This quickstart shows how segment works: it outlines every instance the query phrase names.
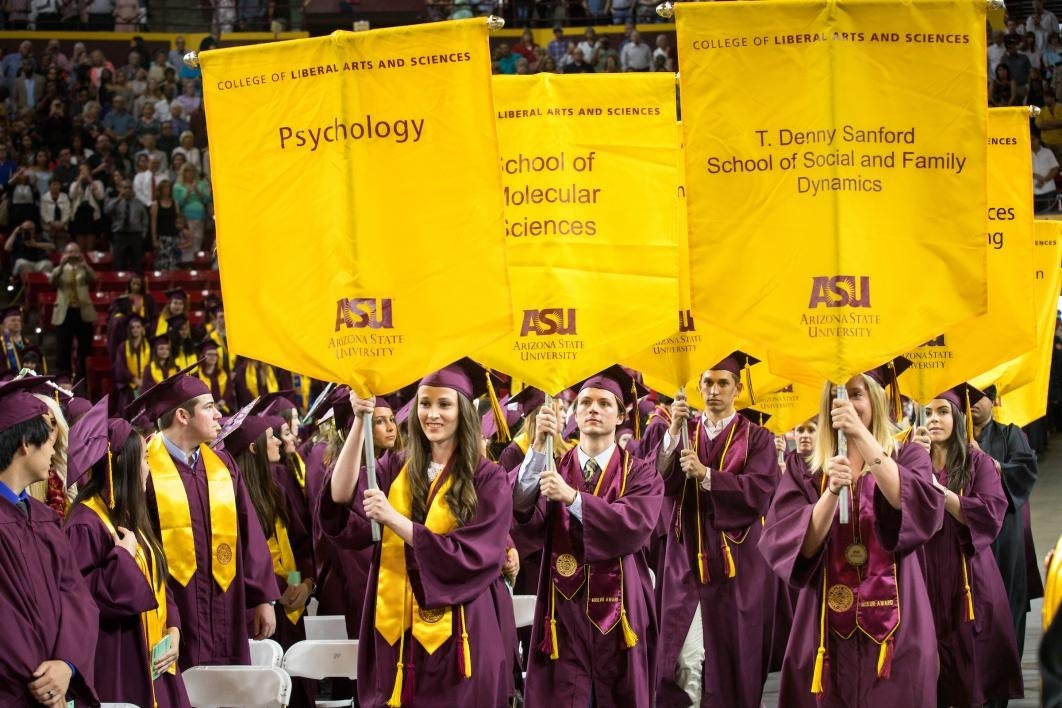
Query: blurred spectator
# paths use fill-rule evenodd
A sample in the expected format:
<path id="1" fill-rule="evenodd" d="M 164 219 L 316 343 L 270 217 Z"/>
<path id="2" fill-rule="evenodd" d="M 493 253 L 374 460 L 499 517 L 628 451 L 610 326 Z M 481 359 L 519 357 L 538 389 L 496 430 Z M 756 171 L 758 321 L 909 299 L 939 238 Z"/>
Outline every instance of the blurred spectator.
<path id="1" fill-rule="evenodd" d="M 155 255 L 154 266 L 156 270 L 176 270 L 180 261 L 179 244 L 179 231 L 177 225 L 177 218 L 180 213 L 179 207 L 173 198 L 172 183 L 166 179 L 160 179 L 156 187 L 156 196 L 150 210 L 151 237 Z"/>
<path id="2" fill-rule="evenodd" d="M 112 63 L 106 59 L 102 51 L 95 49 L 89 55 L 90 66 L 89 73 L 91 84 L 98 88 L 102 86 L 103 80 L 102 72 L 107 71 L 113 77 L 115 69 Z M 103 105 L 107 105 L 101 96 L 100 101 Z"/>
<path id="3" fill-rule="evenodd" d="M 184 117 L 184 111 L 182 105 L 175 99 L 170 105 L 170 122 L 172 126 L 174 134 L 179 136 L 184 132 L 189 130 L 189 123 Z"/>
<path id="4" fill-rule="evenodd" d="M 621 73 L 618 57 L 615 55 L 609 55 L 605 57 L 603 65 L 598 71 L 602 73 Z"/>
<path id="5" fill-rule="evenodd" d="M 606 0 L 604 11 L 607 15 L 611 13 L 613 24 L 625 24 L 632 21 L 632 12 L 634 4 L 634 0 Z"/>
<path id="6" fill-rule="evenodd" d="M 497 64 L 499 73 L 510 75 L 516 74 L 516 62 L 519 55 L 513 53 L 507 43 L 501 43 L 496 49 L 494 60 Z"/>
<path id="7" fill-rule="evenodd" d="M 50 282 L 57 288 L 56 301 L 52 316 L 52 324 L 56 326 L 57 342 L 57 373 L 69 373 L 74 377 L 83 377 L 86 371 L 85 362 L 92 348 L 93 328 L 96 316 L 96 311 L 88 288 L 95 283 L 96 277 L 95 273 L 85 260 L 77 243 L 71 242 L 65 248 L 59 264 L 50 274 Z M 72 368 L 73 344 L 77 340 L 77 366 Z"/>
<path id="8" fill-rule="evenodd" d="M 1034 0 L 1032 12 L 1026 20 L 1024 27 L 1026 33 L 1033 33 L 1035 38 L 1035 50 L 1042 50 L 1048 35 L 1059 30 L 1059 21 L 1056 15 L 1049 10 L 1045 10 L 1043 0 Z"/>
<path id="9" fill-rule="evenodd" d="M 56 98 L 50 101 L 47 116 L 40 122 L 39 127 L 43 143 L 52 154 L 60 154 L 64 146 L 69 145 L 72 129 L 72 122 L 67 115 L 66 109 L 61 99 Z M 66 156 L 69 160 L 69 151 Z"/>
<path id="10" fill-rule="evenodd" d="M 532 33 L 530 29 L 525 29 L 522 34 L 519 42 L 513 47 L 513 51 L 527 59 L 529 65 L 535 65 L 537 62 L 536 50 L 537 46 L 534 41 Z"/>
<path id="11" fill-rule="evenodd" d="M 24 62 L 14 82 L 12 93 L 12 101 L 16 114 L 26 109 L 34 109 L 44 93 L 44 77 L 34 71 L 33 62 Z"/>
<path id="12" fill-rule="evenodd" d="M 1042 78 L 1040 68 L 1033 67 L 1030 72 L 1029 87 L 1026 96 L 1026 104 L 1039 107 L 1043 105 L 1045 92 L 1049 91 L 1050 89 L 1046 81 Z"/>
<path id="13" fill-rule="evenodd" d="M 58 39 L 50 39 L 46 46 L 44 64 L 54 63 L 61 71 L 68 71 L 70 67 L 70 59 L 60 50 L 60 43 Z M 77 3 L 69 3 L 76 7 Z"/>
<path id="14" fill-rule="evenodd" d="M 6 187 L 17 168 L 17 164 L 14 160 L 10 159 L 8 146 L 4 143 L 0 143 L 0 187 Z"/>
<path id="15" fill-rule="evenodd" d="M 14 262 L 12 272 L 13 277 L 18 278 L 25 272 L 36 272 L 49 273 L 55 267 L 48 255 L 55 250 L 55 245 L 45 237 L 37 234 L 36 225 L 28 220 L 23 222 L 11 232 L 5 244 L 5 251 L 11 254 Z"/>
<path id="16" fill-rule="evenodd" d="M 39 195 L 33 186 L 29 168 L 23 167 L 18 169 L 12 177 L 10 183 L 11 202 L 9 209 L 9 223 L 21 223 L 26 220 L 35 224 L 39 217 L 38 202 Z"/>
<path id="17" fill-rule="evenodd" d="M 622 48 L 620 55 L 621 68 L 626 72 L 638 72 L 649 71 L 651 67 L 652 49 L 642 41 L 640 33 L 635 30 L 631 32 L 629 43 Z"/>
<path id="18" fill-rule="evenodd" d="M 69 224 L 72 214 L 70 198 L 62 190 L 60 181 L 53 176 L 49 181 L 48 188 L 42 195 L 40 201 L 40 213 L 42 230 L 57 247 L 63 247 L 69 239 Z"/>
<path id="19" fill-rule="evenodd" d="M 114 0 L 88 0 L 86 8 L 87 22 L 90 29 L 95 30 L 106 30 L 111 29 L 114 19 Z"/>
<path id="20" fill-rule="evenodd" d="M 1034 33 L 1028 31 L 1023 37 L 1019 45 L 1020 52 L 1027 56 L 1030 62 L 1031 67 L 1036 68 L 1041 67 L 1041 58 L 1040 53 L 1037 48 L 1036 38 Z"/>
<path id="21" fill-rule="evenodd" d="M 141 19 L 141 9 L 137 0 L 116 0 L 114 4 L 113 16 L 114 18 L 114 32 L 134 32 L 138 30 Z"/>
<path id="22" fill-rule="evenodd" d="M 184 156 L 187 163 L 193 165 L 197 170 L 201 170 L 202 166 L 202 162 L 201 151 L 194 145 L 194 136 L 191 131 L 185 130 L 180 135 L 180 141 L 179 146 L 174 149 L 171 154 L 174 155 L 180 154 Z"/>
<path id="23" fill-rule="evenodd" d="M 657 14 L 656 11 L 657 2 L 654 0 L 638 0 L 636 7 L 636 22 L 645 24 L 663 21 Z"/>
<path id="24" fill-rule="evenodd" d="M 995 74 L 990 83 L 988 91 L 989 95 L 989 107 L 1001 107 L 1015 105 L 1017 98 L 1017 89 L 1016 84 L 1012 78 L 1007 64 L 1002 62 L 997 66 Z"/>
<path id="25" fill-rule="evenodd" d="M 137 120 L 126 110 L 126 102 L 124 96 L 116 95 L 112 101 L 112 108 L 103 119 L 102 126 L 109 138 L 115 143 L 128 141 L 133 135 Z"/>
<path id="26" fill-rule="evenodd" d="M 174 198 L 182 214 L 187 218 L 191 241 L 190 251 L 194 253 L 202 249 L 209 210 L 212 200 L 211 186 L 203 179 L 199 178 L 199 172 L 193 164 L 189 163 L 183 167 L 180 181 L 174 186 Z"/>
<path id="27" fill-rule="evenodd" d="M 31 7 L 31 0 L 6 0 L 4 6 L 7 12 L 6 23 L 6 29 L 13 30 L 25 30 L 29 28 L 29 23 Z"/>
<path id="28" fill-rule="evenodd" d="M 597 63 L 598 38 L 593 27 L 587 27 L 584 32 L 583 39 L 575 46 L 582 51 L 584 60 L 592 65 Z"/>
<path id="29" fill-rule="evenodd" d="M 52 171 L 50 167 L 48 153 L 44 150 L 40 150 L 35 153 L 34 163 L 29 171 L 34 189 L 37 195 L 43 195 L 48 189 L 48 185 L 52 175 Z"/>
<path id="30" fill-rule="evenodd" d="M 32 45 L 29 40 L 20 41 L 18 51 L 5 55 L 0 64 L 2 66 L 4 78 L 7 84 L 9 91 L 13 91 L 15 79 L 19 76 L 23 68 L 23 64 L 28 63 L 35 68 L 35 60 L 32 54 Z"/>
<path id="31" fill-rule="evenodd" d="M 1047 41 L 1041 55 L 1042 66 L 1044 73 L 1044 78 L 1051 82 L 1053 87 L 1056 76 L 1060 72 L 1056 69 L 1062 64 L 1062 44 L 1058 33 L 1055 32 L 1048 35 Z M 1057 96 L 1057 88 L 1055 91 Z"/>
<path id="32" fill-rule="evenodd" d="M 233 32 L 237 21 L 237 5 L 236 0 L 210 0 L 214 10 L 212 26 L 212 35 L 219 36 Z M 183 71 L 183 67 L 179 67 L 179 71 Z"/>
<path id="33" fill-rule="evenodd" d="M 654 62 L 655 64 L 657 57 L 662 57 L 665 61 L 666 66 L 674 68 L 674 52 L 670 44 L 667 36 L 663 34 L 658 34 L 656 38 L 656 47 L 653 52 Z"/>
<path id="34" fill-rule="evenodd" d="M 169 64 L 176 71 L 180 69 L 183 65 L 183 58 L 186 51 L 185 37 L 179 34 L 174 40 L 174 49 L 170 50 L 167 60 Z"/>
<path id="35" fill-rule="evenodd" d="M 100 233 L 100 225 L 105 197 L 104 187 L 101 181 L 93 178 L 88 164 L 81 163 L 76 181 L 71 184 L 69 191 L 72 215 L 70 230 L 71 234 L 84 251 L 92 250 Z"/>
<path id="36" fill-rule="evenodd" d="M 548 55 L 539 63 L 538 73 L 560 73 L 557 64 L 552 56 Z"/>
<path id="37" fill-rule="evenodd" d="M 515 69 L 515 75 L 528 75 L 531 73 L 530 69 L 530 65 L 526 57 L 519 55 L 516 62 Z"/>
<path id="38" fill-rule="evenodd" d="M 201 100 L 197 95 L 195 82 L 189 78 L 182 81 L 182 94 L 175 99 L 181 106 L 184 115 L 190 115 L 200 108 Z"/>
<path id="39" fill-rule="evenodd" d="M 564 31 L 562 27 L 558 25 L 553 28 L 554 39 L 550 41 L 547 47 L 549 55 L 553 60 L 555 64 L 559 66 L 567 53 L 568 41 L 564 36 Z"/>
<path id="40" fill-rule="evenodd" d="M 1059 163 L 1053 152 L 1042 144 L 1040 130 L 1033 128 L 1031 136 L 1034 206 L 1035 213 L 1043 213 L 1054 209 L 1058 196 L 1054 180 L 1059 172 Z"/>
<path id="41" fill-rule="evenodd" d="M 266 8 L 263 0 L 237 0 L 237 29 L 240 31 L 262 31 L 266 29 L 265 16 L 266 18 Z"/>
<path id="42" fill-rule="evenodd" d="M 134 50 L 127 53 L 127 60 L 126 64 L 118 68 L 116 74 L 121 74 L 128 81 L 133 80 L 140 68 L 140 56 L 138 52 Z"/>
<path id="43" fill-rule="evenodd" d="M 573 61 L 564 66 L 563 73 L 567 74 L 572 73 L 594 73 L 594 67 L 584 60 L 583 51 L 577 47 L 574 51 L 573 56 Z"/>
<path id="44" fill-rule="evenodd" d="M 1014 81 L 1016 90 L 1014 106 L 1023 102 L 1027 91 L 1030 72 L 1032 65 L 1028 57 L 1019 51 L 1020 42 L 1008 36 L 1005 41 L 1006 52 L 1001 60 L 1001 64 L 1006 66 L 1010 77 Z"/>
<path id="45" fill-rule="evenodd" d="M 611 46 L 611 42 L 610 38 L 606 36 L 599 39 L 597 43 L 596 58 L 594 65 L 597 72 L 605 72 L 608 58 L 612 57 L 616 66 L 619 67 L 619 52 Z"/>
<path id="46" fill-rule="evenodd" d="M 147 209 L 154 201 L 157 182 L 159 178 L 160 163 L 157 156 L 143 153 L 138 154 L 136 159 L 137 171 L 132 183 L 134 194 L 139 202 Z"/>
<path id="47" fill-rule="evenodd" d="M 58 159 L 53 172 L 53 177 L 59 180 L 62 190 L 65 192 L 69 191 L 71 184 L 77 179 L 79 171 L 78 165 L 74 164 L 71 148 L 60 148 L 58 151 Z"/>
<path id="48" fill-rule="evenodd" d="M 111 248 L 115 269 L 137 272 L 143 271 L 144 249 L 144 240 L 148 234 L 149 218 L 147 208 L 133 194 L 132 183 L 128 180 L 123 180 L 118 187 L 118 195 L 105 203 L 105 211 L 111 222 Z"/>

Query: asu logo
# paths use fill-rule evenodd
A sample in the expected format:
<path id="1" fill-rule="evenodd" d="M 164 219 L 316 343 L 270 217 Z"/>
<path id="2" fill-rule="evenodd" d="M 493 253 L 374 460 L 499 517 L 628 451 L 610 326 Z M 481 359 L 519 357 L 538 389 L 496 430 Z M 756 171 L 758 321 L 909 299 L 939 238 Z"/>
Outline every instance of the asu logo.
<path id="1" fill-rule="evenodd" d="M 576 310 L 572 308 L 565 309 L 559 308 L 547 308 L 549 309 L 524 310 L 520 336 L 525 337 L 532 333 L 538 336 L 557 335 L 577 335 L 576 322 Z"/>
<path id="2" fill-rule="evenodd" d="M 813 280 L 808 309 L 820 307 L 834 308 L 839 307 L 866 308 L 871 307 L 870 296 L 870 276 L 862 276 L 858 276 L 848 275 L 838 275 L 836 276 L 815 276 Z"/>
<path id="3" fill-rule="evenodd" d="M 679 333 L 682 333 L 695 331 L 695 322 L 690 310 L 686 310 L 684 311 L 679 311 L 678 315 L 679 319 Z"/>
<path id="4" fill-rule="evenodd" d="M 337 301 L 335 331 L 339 332 L 342 326 L 348 329 L 368 328 L 373 329 L 393 329 L 392 302 L 390 298 L 381 299 L 373 298 L 342 298 Z"/>
<path id="5" fill-rule="evenodd" d="M 945 336 L 946 335 L 942 334 L 937 337 L 926 342 L 923 346 L 930 347 L 942 347 L 946 346 Z"/>

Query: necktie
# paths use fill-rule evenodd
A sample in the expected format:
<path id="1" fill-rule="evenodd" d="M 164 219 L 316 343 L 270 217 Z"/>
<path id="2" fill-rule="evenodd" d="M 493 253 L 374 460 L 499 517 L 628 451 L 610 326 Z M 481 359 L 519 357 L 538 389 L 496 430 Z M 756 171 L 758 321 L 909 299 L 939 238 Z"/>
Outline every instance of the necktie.
<path id="1" fill-rule="evenodd" d="M 23 498 L 18 501 L 15 506 L 20 512 L 24 517 L 28 519 L 29 515 L 28 506 L 28 501 Z"/>
<path id="2" fill-rule="evenodd" d="M 594 458 L 588 459 L 583 468 L 584 482 L 588 488 L 592 486 L 595 483 L 600 472 L 600 467 Z"/>

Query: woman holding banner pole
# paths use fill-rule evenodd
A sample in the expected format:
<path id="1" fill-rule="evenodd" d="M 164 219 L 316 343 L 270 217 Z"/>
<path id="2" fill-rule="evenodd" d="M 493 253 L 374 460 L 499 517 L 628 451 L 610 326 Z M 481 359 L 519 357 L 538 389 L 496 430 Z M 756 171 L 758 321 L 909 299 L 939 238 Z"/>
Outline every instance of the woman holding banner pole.
<path id="1" fill-rule="evenodd" d="M 776 573 L 799 591 L 790 638 L 782 668 L 779 702 L 780 706 L 935 705 L 937 669 L 933 613 L 916 551 L 941 527 L 945 499 L 933 483 L 930 457 L 919 445 L 896 446 L 883 385 L 885 366 L 847 381 L 848 400 L 833 400 L 834 386 L 827 384 L 823 391 L 815 450 L 805 466 L 803 456 L 791 455 L 768 515 L 759 548 Z M 839 523 L 838 498 L 846 486 L 851 490 L 850 524 Z M 847 440 L 848 456 L 837 455 L 836 431 L 842 431 Z"/>
<path id="2" fill-rule="evenodd" d="M 376 469 L 379 488 L 371 488 L 361 467 L 364 414 L 374 411 L 374 401 L 350 395 L 355 421 L 317 507 L 323 531 L 341 545 L 364 549 L 372 544 L 371 521 L 381 524 L 383 531 L 367 585 L 358 662 L 358 703 L 363 706 L 501 706 L 508 703 L 512 669 L 510 656 L 501 650 L 504 635 L 497 608 L 503 600 L 512 606 L 501 573 L 512 512 L 511 493 L 504 470 L 481 455 L 480 422 L 473 400 L 484 391 L 487 373 L 471 361 L 463 360 L 424 378 L 418 388 L 415 414 L 410 417 L 406 452 L 378 460 Z"/>

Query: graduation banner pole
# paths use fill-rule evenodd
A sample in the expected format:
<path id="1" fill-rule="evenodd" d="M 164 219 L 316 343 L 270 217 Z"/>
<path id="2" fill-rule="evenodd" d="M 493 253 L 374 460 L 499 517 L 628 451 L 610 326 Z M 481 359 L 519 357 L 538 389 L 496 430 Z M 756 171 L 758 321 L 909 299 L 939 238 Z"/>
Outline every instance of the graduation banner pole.
<path id="1" fill-rule="evenodd" d="M 688 428 L 688 425 L 683 425 L 680 432 L 681 438 L 681 450 L 689 449 L 690 444 Z M 679 389 L 677 396 L 678 395 L 685 397 L 685 388 L 684 386 Z"/>
<path id="2" fill-rule="evenodd" d="M 839 519 L 841 524 L 847 524 L 849 520 L 849 488 L 846 484 L 840 491 L 839 498 Z M 847 456 L 847 440 L 843 430 L 837 430 L 837 445 L 838 455 Z M 842 385 L 837 388 L 836 397 L 837 400 L 848 400 L 846 386 Z"/>
<path id="3" fill-rule="evenodd" d="M 547 458 L 546 463 L 546 469 L 551 470 L 555 469 L 554 450 L 554 439 L 552 435 L 547 437 L 545 445 L 545 453 Z M 544 405 L 553 409 L 554 396 L 547 394 L 545 397 L 545 401 Z"/>
<path id="4" fill-rule="evenodd" d="M 363 451 L 368 485 L 368 489 L 379 489 L 376 474 L 374 444 L 372 430 L 372 412 L 366 411 L 363 415 Z M 380 524 L 374 519 L 371 523 L 372 542 L 379 542 L 381 538 L 381 531 Z"/>

